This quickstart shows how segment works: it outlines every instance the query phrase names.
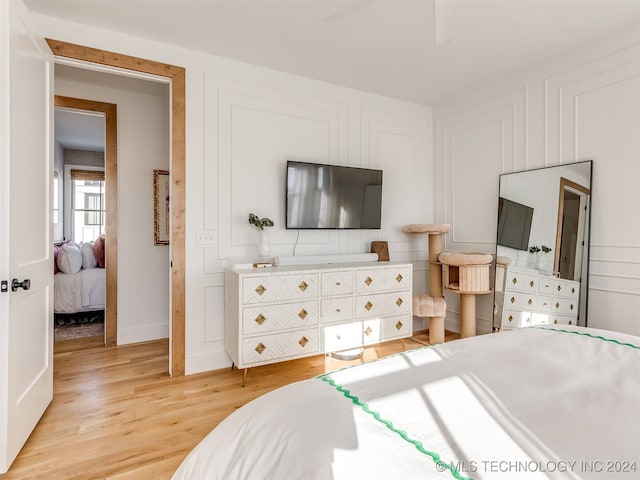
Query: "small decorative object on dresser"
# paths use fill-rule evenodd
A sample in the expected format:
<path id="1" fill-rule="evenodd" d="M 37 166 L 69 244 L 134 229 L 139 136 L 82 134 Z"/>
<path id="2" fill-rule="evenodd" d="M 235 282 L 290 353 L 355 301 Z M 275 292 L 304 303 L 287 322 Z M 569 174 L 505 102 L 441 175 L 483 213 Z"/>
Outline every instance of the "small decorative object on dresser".
<path id="1" fill-rule="evenodd" d="M 254 214 L 250 212 L 248 219 L 249 223 L 259 229 L 259 234 L 258 253 L 262 256 L 268 256 L 270 250 L 267 231 L 265 228 L 274 226 L 274 222 L 269 218 L 265 217 L 261 218 Z"/>
<path id="2" fill-rule="evenodd" d="M 389 261 L 390 257 L 389 258 L 388 241 L 371 241 L 371 253 L 375 253 L 378 254 L 378 261 Z"/>
<path id="3" fill-rule="evenodd" d="M 552 250 L 551 248 L 544 245 L 540 247 L 534 245 L 529 248 L 529 253 L 535 254 L 536 256 L 535 268 L 540 271 L 543 271 L 545 268 L 544 260 L 544 256 Z"/>

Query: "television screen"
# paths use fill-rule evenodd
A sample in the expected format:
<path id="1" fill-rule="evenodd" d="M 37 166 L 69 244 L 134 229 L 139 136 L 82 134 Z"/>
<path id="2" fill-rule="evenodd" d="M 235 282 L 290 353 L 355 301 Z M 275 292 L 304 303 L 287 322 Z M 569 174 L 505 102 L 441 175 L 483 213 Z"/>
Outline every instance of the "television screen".
<path id="1" fill-rule="evenodd" d="M 529 239 L 534 208 L 500 197 L 498 211 L 498 225 L 497 244 L 503 246 L 525 251 L 528 250 Z"/>
<path id="2" fill-rule="evenodd" d="M 288 161 L 286 177 L 286 229 L 381 229 L 382 171 L 371 169 Z"/>

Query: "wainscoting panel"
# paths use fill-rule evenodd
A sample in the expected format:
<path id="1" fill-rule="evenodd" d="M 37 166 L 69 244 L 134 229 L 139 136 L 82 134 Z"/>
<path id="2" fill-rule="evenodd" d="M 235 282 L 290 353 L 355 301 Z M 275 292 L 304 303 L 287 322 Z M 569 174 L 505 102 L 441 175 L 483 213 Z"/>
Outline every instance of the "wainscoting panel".
<path id="1" fill-rule="evenodd" d="M 446 248 L 450 250 L 476 250 L 494 253 L 497 212 L 498 174 L 517 170 L 526 164 L 527 89 L 523 88 L 509 94 L 436 120 L 437 209 L 439 222 L 452 224 L 452 232 L 445 237 Z"/>

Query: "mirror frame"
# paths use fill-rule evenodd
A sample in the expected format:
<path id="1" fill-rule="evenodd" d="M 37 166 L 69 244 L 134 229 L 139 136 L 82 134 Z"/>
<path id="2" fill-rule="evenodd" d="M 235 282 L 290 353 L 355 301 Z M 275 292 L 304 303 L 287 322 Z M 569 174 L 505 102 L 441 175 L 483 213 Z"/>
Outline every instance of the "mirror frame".
<path id="1" fill-rule="evenodd" d="M 580 297 L 579 304 L 584 304 L 584 312 L 579 310 L 579 321 L 575 323 L 588 327 L 589 268 L 590 267 L 591 233 L 592 217 L 591 219 L 593 190 L 593 160 L 584 160 L 574 162 L 516 171 L 508 173 L 503 173 L 499 175 L 499 179 L 498 202 L 503 191 L 503 177 L 561 167 L 569 167 L 582 164 L 589 164 L 589 185 L 586 203 L 587 212 L 586 221 L 587 228 L 584 239 L 584 243 L 583 264 L 580 277 L 581 291 L 584 292 L 584 302 Z M 555 225 L 556 231 L 554 243 L 553 245 L 555 249 L 553 263 L 552 276 L 559 278 L 559 268 L 556 268 L 559 261 L 559 230 L 561 226 L 561 221 L 559 213 Z M 497 261 L 494 265 L 494 307 L 492 319 L 492 331 L 495 332 L 502 330 L 501 320 L 496 320 L 496 283 Z M 560 180 L 558 206 L 558 214 L 562 206 L 562 201 L 563 193 L 561 189 L 566 185 L 571 187 L 574 183 L 561 176 Z M 495 254 L 496 261 L 498 256 L 498 240 L 499 214 L 496 215 L 496 242 Z M 580 185 L 577 185 L 582 188 L 587 188 Z"/>

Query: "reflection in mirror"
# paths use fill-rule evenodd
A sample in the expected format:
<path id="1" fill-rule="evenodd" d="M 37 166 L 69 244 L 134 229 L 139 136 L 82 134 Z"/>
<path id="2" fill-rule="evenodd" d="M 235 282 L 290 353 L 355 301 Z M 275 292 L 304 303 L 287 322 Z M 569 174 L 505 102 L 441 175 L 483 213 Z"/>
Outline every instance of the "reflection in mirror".
<path id="1" fill-rule="evenodd" d="M 501 175 L 499 187 L 494 313 L 494 330 L 544 324 L 587 326 L 588 265 L 592 160 Z"/>

